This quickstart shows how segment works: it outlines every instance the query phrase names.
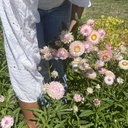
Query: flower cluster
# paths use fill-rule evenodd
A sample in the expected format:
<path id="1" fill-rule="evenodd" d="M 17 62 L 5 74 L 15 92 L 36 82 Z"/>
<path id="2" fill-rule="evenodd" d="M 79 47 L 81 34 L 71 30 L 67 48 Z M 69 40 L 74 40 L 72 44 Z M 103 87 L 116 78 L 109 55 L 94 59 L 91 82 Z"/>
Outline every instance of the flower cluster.
<path id="1" fill-rule="evenodd" d="M 119 84 L 123 84 L 124 80 L 121 75 L 117 74 L 118 73 L 114 71 L 111 66 L 115 65 L 116 63 L 119 69 L 128 70 L 128 65 L 127 54 L 128 54 L 125 46 L 121 45 L 119 49 L 115 49 L 110 46 L 107 44 L 103 47 L 98 47 L 102 41 L 103 41 L 106 34 L 105 30 L 102 28 L 98 28 L 100 29 L 96 30 L 93 28 L 95 24 L 94 20 L 93 19 L 89 19 L 86 24 L 81 25 L 78 30 L 79 30 L 78 34 L 81 35 L 76 38 L 76 35 L 73 35 L 73 33 L 66 30 L 61 32 L 60 38 L 56 41 L 55 42 L 56 49 L 50 46 L 46 46 L 42 49 L 41 50 L 42 58 L 48 60 L 53 58 L 58 59 L 65 60 L 69 59 L 70 61 L 69 65 L 72 67 L 72 71 L 80 73 L 83 77 L 94 80 L 100 77 L 100 80 L 102 80 L 104 84 L 109 85 L 113 85 L 115 81 Z M 55 83 L 53 82 L 51 87 L 47 86 L 47 89 L 43 89 L 45 90 L 44 93 L 47 90 L 48 95 L 54 99 L 58 99 L 62 98 L 63 93 L 64 95 L 64 89 L 60 94 L 61 96 L 55 96 L 55 91 L 61 91 L 57 89 L 56 88 Z M 80 95 L 76 94 L 73 99 L 77 102 L 83 98 Z M 87 93 L 89 94 L 93 94 L 93 88 L 89 85 L 87 89 Z M 58 78 L 57 74 L 53 72 L 51 75 Z M 100 88 L 100 86 L 97 82 L 97 88 Z M 94 104 L 97 103 L 98 99 L 97 98 L 95 102 L 94 100 Z"/>
<path id="2" fill-rule="evenodd" d="M 118 48 L 114 48 L 108 44 L 103 45 L 106 34 L 105 30 L 102 28 L 95 30 L 95 23 L 93 19 L 87 20 L 87 23 L 77 27 L 79 28 L 76 33 L 74 31 L 70 32 L 66 30 L 61 32 L 60 38 L 55 41 L 53 47 L 51 44 L 44 49 L 49 49 L 47 53 L 46 50 L 41 50 L 43 54 L 41 54 L 43 59 L 48 58 L 47 60 L 52 59 L 60 59 L 66 62 L 68 68 L 66 69 L 68 73 L 67 75 L 69 84 L 68 91 L 66 97 L 67 104 L 66 109 L 61 111 L 65 112 L 69 111 L 69 115 L 72 119 L 72 114 L 70 115 L 71 110 L 76 117 L 81 122 L 88 118 L 90 123 L 93 128 L 93 122 L 96 114 L 98 118 L 97 123 L 99 127 L 103 127 L 99 122 L 100 118 L 105 114 L 113 118 L 119 117 L 119 115 L 123 113 L 125 115 L 126 111 L 125 109 L 127 105 L 127 99 L 128 89 L 127 85 L 128 79 L 128 51 L 126 46 L 122 45 Z M 43 93 L 54 99 L 58 100 L 64 97 L 65 91 L 63 86 L 60 82 L 52 81 L 52 82 L 44 84 L 42 88 Z M 55 78 L 59 77 L 55 70 L 51 74 L 51 78 Z M 106 117 L 101 119 L 101 123 L 105 118 L 106 123 Z M 116 115 L 115 111 L 118 112 Z M 73 120 L 74 122 L 74 117 Z"/>
<path id="3" fill-rule="evenodd" d="M 99 44 L 100 46 L 100 41 L 102 41 L 103 40 L 106 33 L 104 29 L 103 28 L 97 29 L 99 30 L 94 30 L 93 27 L 95 25 L 94 20 L 91 19 L 86 22 L 88 23 L 81 25 L 79 33 L 84 37 L 85 37 L 83 41 L 77 39 L 77 40 L 70 35 L 71 38 L 68 43 L 69 43 L 68 46 L 70 46 L 66 49 L 64 50 L 67 50 L 69 54 L 69 58 L 72 58 L 71 64 L 70 64 L 72 68 L 72 71 L 77 71 L 79 70 L 82 74 L 84 76 L 91 79 L 95 79 L 98 75 L 97 73 L 106 75 L 104 77 L 104 81 L 107 85 L 111 85 L 113 84 L 116 77 L 112 70 L 110 69 L 106 69 L 108 63 L 112 61 L 116 63 L 118 63 L 119 68 L 121 69 L 128 70 L 128 60 L 124 58 L 126 58 L 127 52 L 126 47 L 122 45 L 121 44 L 120 49 L 112 49 L 112 47 L 107 44 L 106 44 L 105 48 L 102 48 L 101 51 L 98 47 Z M 63 42 L 62 37 L 64 38 L 65 37 L 64 32 L 61 36 L 60 41 Z M 65 34 L 67 34 L 66 31 Z M 70 40 L 73 39 L 75 40 Z"/>
<path id="4" fill-rule="evenodd" d="M 73 98 L 75 102 L 84 102 L 84 97 L 83 97 L 79 94 L 75 94 Z"/>

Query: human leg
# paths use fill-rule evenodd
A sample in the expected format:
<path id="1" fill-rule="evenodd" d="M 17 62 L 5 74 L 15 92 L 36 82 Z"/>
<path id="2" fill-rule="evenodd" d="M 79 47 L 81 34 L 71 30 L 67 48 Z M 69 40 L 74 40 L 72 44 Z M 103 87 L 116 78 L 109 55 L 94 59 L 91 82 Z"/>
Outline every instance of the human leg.
<path id="1" fill-rule="evenodd" d="M 38 102 L 30 103 L 24 102 L 20 100 L 18 100 L 20 106 L 24 116 L 24 118 L 28 127 L 29 128 L 36 128 L 38 125 L 36 121 L 35 121 L 31 119 L 36 117 L 36 116 L 33 111 L 29 110 L 26 110 L 30 108 L 39 109 L 39 107 Z"/>
<path id="2" fill-rule="evenodd" d="M 19 103 L 23 112 L 26 122 L 29 128 L 35 128 L 36 126 L 35 122 L 28 120 L 36 116 L 31 112 L 33 111 L 27 111 L 26 108 L 39 108 L 37 103 L 39 96 L 41 93 L 41 87 L 43 79 L 41 75 L 37 70 L 37 66 L 40 60 L 40 56 L 36 37 L 36 32 L 35 27 L 36 23 L 38 20 L 37 16 L 38 14 L 36 5 L 38 4 L 38 1 L 33 1 L 35 0 L 30 1 L 26 1 L 20 0 L 22 1 L 15 2 L 15 0 L 11 1 L 5 0 L 1 0 L 0 5 L 0 13 L 3 29 L 4 41 L 6 56 L 9 72 L 11 82 L 11 86 L 13 89 L 15 93 L 17 98 L 19 99 Z"/>
<path id="3" fill-rule="evenodd" d="M 44 14 L 45 14 L 44 11 L 40 10 L 39 9 L 40 18 L 40 22 L 36 24 L 37 33 L 38 45 L 41 50 L 44 46 L 46 46 L 44 38 L 44 30 L 42 22 Z M 39 71 L 44 78 L 44 81 L 45 83 L 49 81 L 49 72 L 48 74 L 49 62 L 47 60 L 41 59 L 40 64 L 37 66 L 41 69 Z"/>
<path id="4" fill-rule="evenodd" d="M 58 7 L 52 9 L 47 11 L 43 11 L 45 12 L 45 16 L 44 14 L 41 19 L 43 20 L 41 22 L 43 26 L 44 36 L 45 45 L 48 45 L 48 43 L 56 38 L 58 38 L 61 32 L 62 28 L 62 23 L 64 23 L 67 27 L 68 28 L 70 23 L 70 19 L 71 5 L 69 1 L 67 0 L 65 0 L 63 4 Z M 57 71 L 59 75 L 59 79 L 55 79 L 58 81 L 64 82 L 63 78 L 65 77 L 65 73 L 63 65 L 63 62 L 61 60 L 57 60 L 53 59 L 51 60 L 50 61 L 51 69 L 51 73 L 54 69 L 55 70 Z M 40 14 L 41 16 L 41 13 Z"/>
<path id="5" fill-rule="evenodd" d="M 39 108 L 38 101 L 39 97 L 41 94 L 41 87 L 43 79 L 42 77 L 34 67 L 33 68 L 32 70 L 28 68 L 27 62 L 29 64 L 26 60 L 22 61 L 21 56 L 19 56 L 19 58 L 16 63 L 15 57 L 17 56 L 13 55 L 11 48 L 12 46 L 11 47 L 8 43 L 5 36 L 5 47 L 6 55 L 8 66 L 10 76 L 11 84 L 12 87 L 15 93 L 22 111 L 24 116 L 25 121 L 28 127 L 29 128 L 36 128 L 37 126 L 36 121 L 32 121 L 31 119 L 37 116 L 35 115 L 34 115 L 33 111 L 27 110 L 27 108 L 33 108 L 37 109 Z M 13 53 L 17 53 L 16 51 Z"/>
<path id="6" fill-rule="evenodd" d="M 62 22 L 67 26 L 67 30 L 70 24 L 70 19 L 71 5 L 69 1 L 67 0 L 65 0 L 65 2 L 63 4 L 56 8 L 54 8 L 50 10 L 43 10 L 39 9 L 40 19 L 40 23 L 37 24 L 37 37 L 39 45 L 39 48 L 43 48 L 43 47 L 48 45 L 49 41 L 51 41 L 55 39 L 56 38 L 58 38 L 61 32 L 62 28 Z M 63 62 L 60 60 L 51 59 L 53 60 L 50 60 L 51 73 L 54 69 L 55 70 L 58 72 L 59 76 L 56 80 L 61 82 L 64 83 L 65 90 L 67 90 L 66 76 L 63 65 Z M 48 63 L 46 64 L 44 60 L 43 59 L 39 65 L 42 68 L 40 72 L 44 78 L 44 82 L 49 82 L 49 75 L 48 71 L 49 65 Z M 43 96 L 40 97 L 41 105 L 45 105 L 44 104 L 47 106 L 48 104 L 46 100 Z M 47 65 L 48 65 L 46 69 L 45 65 Z M 64 101 L 66 101 L 65 98 Z"/>

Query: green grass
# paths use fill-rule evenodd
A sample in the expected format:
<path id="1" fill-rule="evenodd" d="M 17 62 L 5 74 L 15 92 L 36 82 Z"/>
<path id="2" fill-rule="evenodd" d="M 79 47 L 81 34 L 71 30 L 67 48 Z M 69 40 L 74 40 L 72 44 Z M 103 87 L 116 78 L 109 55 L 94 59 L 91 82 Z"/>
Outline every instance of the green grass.
<path id="1" fill-rule="evenodd" d="M 116 16 L 122 19 L 124 19 L 128 18 L 128 0 L 91 0 L 92 6 L 90 8 L 86 8 L 84 13 L 83 16 L 84 14 L 87 18 L 87 19 L 89 18 L 96 19 L 101 17 L 101 15 L 110 16 L 114 16 L 114 17 Z"/>

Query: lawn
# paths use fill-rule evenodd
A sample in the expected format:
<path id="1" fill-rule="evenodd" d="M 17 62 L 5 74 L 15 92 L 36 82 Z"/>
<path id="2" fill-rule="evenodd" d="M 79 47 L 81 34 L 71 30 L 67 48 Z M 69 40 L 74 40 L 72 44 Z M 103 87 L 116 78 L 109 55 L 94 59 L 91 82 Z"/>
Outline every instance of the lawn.
<path id="1" fill-rule="evenodd" d="M 91 0 L 92 4 L 92 6 L 91 7 L 86 9 L 84 15 L 86 15 L 88 19 L 89 18 L 93 18 L 95 19 L 100 18 L 101 15 L 110 16 L 116 16 L 123 19 L 128 18 L 128 0 Z"/>
<path id="2" fill-rule="evenodd" d="M 113 76 L 111 80 L 115 79 L 115 83 L 110 86 L 106 86 L 106 84 L 103 80 L 104 78 L 103 74 L 98 74 L 98 78 L 93 80 L 94 79 L 88 79 L 82 76 L 83 72 L 79 74 L 79 72 L 72 74 L 72 71 L 67 72 L 69 80 L 69 87 L 67 95 L 67 100 L 69 104 L 64 104 L 61 100 L 57 101 L 51 100 L 51 104 L 47 109 L 47 107 L 42 110 L 35 111 L 39 118 L 38 119 L 41 123 L 40 128 L 43 128 L 44 123 L 46 126 L 45 128 L 78 128 L 94 128 L 109 128 L 127 128 L 128 126 L 128 83 L 128 71 L 122 70 L 118 67 L 118 61 L 111 61 L 113 62 L 108 62 L 105 66 L 114 72 L 108 72 Z M 106 28 L 106 35 L 111 38 L 106 37 L 105 40 L 101 40 L 102 44 L 107 42 L 107 43 L 111 42 L 118 44 L 123 42 L 128 44 L 128 4 L 128 0 L 91 0 L 92 6 L 89 8 L 85 8 L 83 15 L 87 19 L 100 19 L 98 21 L 97 27 L 102 27 L 99 25 L 104 25 Z M 10 88 L 9 74 L 8 73 L 3 43 L 3 37 L 1 23 L 0 21 L 0 95 L 6 96 L 4 102 L 0 103 L 0 120 L 6 115 L 10 115 L 15 118 L 15 122 L 12 128 L 26 128 L 24 123 L 23 116 L 21 113 L 19 106 L 13 92 Z M 106 17 L 110 16 L 114 17 L 118 17 L 126 22 L 120 22 L 120 20 L 112 19 L 108 22 L 108 27 L 105 26 L 108 19 L 104 20 L 104 24 L 100 24 L 100 20 L 102 15 Z M 77 89 L 77 92 L 82 94 L 82 102 L 78 103 L 79 102 L 74 102 L 73 97 Z M 90 64 L 96 61 L 97 56 L 95 56 L 96 51 L 94 54 L 85 56 L 88 57 L 87 62 L 90 58 Z M 87 89 L 94 89 L 94 92 L 87 93 Z M 128 65 L 127 61 L 124 61 L 124 67 Z M 109 52 L 112 49 L 108 46 L 106 48 Z M 125 59 L 128 60 L 128 54 L 125 55 Z M 120 81 L 116 83 L 116 76 Z M 96 105 L 99 103 L 100 107 Z M 49 98 L 48 96 L 45 98 Z M 112 73 L 115 72 L 115 74 Z M 57 127 L 52 127 L 55 126 Z"/>

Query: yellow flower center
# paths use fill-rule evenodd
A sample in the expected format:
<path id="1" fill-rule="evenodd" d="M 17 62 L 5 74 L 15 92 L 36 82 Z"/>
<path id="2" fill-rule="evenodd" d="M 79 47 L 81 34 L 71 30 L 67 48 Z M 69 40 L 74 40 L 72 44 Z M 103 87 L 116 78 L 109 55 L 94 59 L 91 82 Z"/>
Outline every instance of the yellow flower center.
<path id="1" fill-rule="evenodd" d="M 92 40 L 96 40 L 97 39 L 97 35 L 96 34 L 92 34 L 91 38 Z"/>
<path id="2" fill-rule="evenodd" d="M 75 46 L 74 49 L 75 52 L 79 52 L 80 50 L 80 46 Z"/>
<path id="3" fill-rule="evenodd" d="M 128 62 L 125 61 L 123 62 L 122 63 L 123 66 L 127 66 L 128 64 Z"/>
<path id="4" fill-rule="evenodd" d="M 105 60 L 108 58 L 108 54 L 104 54 L 103 57 L 104 61 Z"/>

